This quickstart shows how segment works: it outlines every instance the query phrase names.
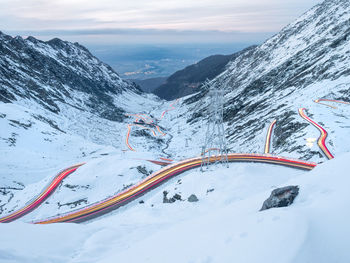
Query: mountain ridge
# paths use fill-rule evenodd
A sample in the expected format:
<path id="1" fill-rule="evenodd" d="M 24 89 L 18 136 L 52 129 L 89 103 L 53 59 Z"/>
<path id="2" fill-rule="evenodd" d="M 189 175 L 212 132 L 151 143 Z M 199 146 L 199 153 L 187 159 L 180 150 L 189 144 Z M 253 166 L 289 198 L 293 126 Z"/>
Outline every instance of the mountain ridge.
<path id="1" fill-rule="evenodd" d="M 32 37 L 24 39 L 21 37 L 12 37 L 1 33 L 0 38 L 0 100 L 6 103 L 20 99 L 28 99 L 33 100 L 50 110 L 57 113 L 60 109 L 56 102 L 65 103 L 69 103 L 78 107 L 82 106 L 75 99 L 73 94 L 80 93 L 88 98 L 84 104 L 89 110 L 94 112 L 107 119 L 120 121 L 124 119 L 124 110 L 113 102 L 113 97 L 124 92 L 132 92 L 139 96 L 142 92 L 137 85 L 130 83 L 121 79 L 119 75 L 108 65 L 100 61 L 89 52 L 90 51 L 78 43 L 72 43 L 55 38 L 45 42 Z"/>
<path id="2" fill-rule="evenodd" d="M 201 60 L 195 64 L 190 65 L 181 70 L 177 71 L 173 74 L 167 78 L 166 82 L 154 90 L 153 93 L 163 99 L 170 100 L 175 99 L 195 93 L 200 91 L 202 85 L 207 79 L 211 80 L 224 71 L 228 63 L 233 60 L 241 54 L 246 52 L 257 47 L 253 45 L 235 53 L 228 55 L 212 55 Z"/>
<path id="3" fill-rule="evenodd" d="M 324 158 L 317 151 L 308 148 L 302 140 L 304 134 L 311 128 L 299 118 L 297 107 L 314 107 L 313 100 L 324 97 L 348 101 L 350 94 L 350 46 L 349 41 L 350 11 L 346 0 L 326 1 L 314 7 L 286 27 L 282 31 L 266 41 L 261 45 L 239 56 L 230 62 L 226 70 L 214 79 L 210 84 L 223 86 L 225 93 L 224 122 L 227 128 L 227 138 L 230 149 L 239 152 L 259 152 L 259 141 L 263 140 L 263 130 L 272 120 L 277 118 L 277 124 L 273 141 L 276 154 L 291 154 L 297 158 L 320 160 Z M 208 113 L 208 106 L 210 102 L 206 97 L 208 89 L 204 89 L 190 97 L 186 97 L 184 103 L 189 106 L 187 122 L 198 127 Z M 330 134 L 329 139 L 331 145 L 335 143 L 335 139 Z M 341 122 L 346 122 L 345 115 Z"/>

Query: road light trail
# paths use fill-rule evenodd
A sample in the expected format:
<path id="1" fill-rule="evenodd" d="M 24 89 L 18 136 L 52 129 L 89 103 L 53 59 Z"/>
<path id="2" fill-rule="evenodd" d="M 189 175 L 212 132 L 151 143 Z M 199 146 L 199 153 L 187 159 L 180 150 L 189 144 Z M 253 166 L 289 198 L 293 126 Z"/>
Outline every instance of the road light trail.
<path id="1" fill-rule="evenodd" d="M 154 173 L 139 183 L 113 196 L 83 208 L 63 214 L 52 217 L 48 219 L 37 221 L 32 223 L 39 224 L 44 224 L 62 222 L 73 222 L 78 223 L 87 221 L 112 211 L 143 195 L 148 191 L 160 185 L 170 178 L 189 170 L 200 166 L 202 161 L 202 157 L 196 157 L 173 164 L 167 166 Z M 307 170 L 313 169 L 318 164 L 299 160 L 269 155 L 249 154 L 228 154 L 228 162 L 257 162 L 278 165 Z M 212 163 L 216 162 L 220 156 L 211 156 L 209 161 Z"/>
<path id="2" fill-rule="evenodd" d="M 167 134 L 162 131 L 161 131 L 160 127 L 153 122 L 152 118 L 145 114 L 126 114 L 126 116 L 134 116 L 135 118 L 135 120 L 133 124 L 128 124 L 127 128 L 127 130 L 128 128 L 126 137 L 125 142 L 128 148 L 132 151 L 137 151 L 130 145 L 129 140 L 131 131 L 131 127 L 134 126 L 138 126 L 144 129 L 147 129 L 151 131 L 154 137 L 155 136 L 156 137 L 155 129 L 154 131 L 152 128 L 144 126 L 145 125 L 138 124 L 139 120 L 141 119 L 144 123 L 156 128 L 157 131 L 163 136 L 165 136 Z"/>
<path id="3" fill-rule="evenodd" d="M 270 153 L 271 138 L 272 134 L 273 127 L 275 126 L 276 122 L 276 120 L 273 120 L 268 129 L 267 135 L 266 136 L 266 140 L 264 152 L 266 154 Z"/>
<path id="4" fill-rule="evenodd" d="M 337 107 L 324 103 L 320 102 L 321 101 L 333 102 L 338 103 L 350 105 L 350 103 L 348 102 L 336 100 L 328 99 L 317 99 L 313 101 L 316 103 L 321 104 L 334 109 L 337 109 Z"/>
<path id="5" fill-rule="evenodd" d="M 70 167 L 58 173 L 52 180 L 42 191 L 38 196 L 34 198 L 30 201 L 22 208 L 11 213 L 1 218 L 0 219 L 0 223 L 6 223 L 11 222 L 31 212 L 41 205 L 57 188 L 62 181 L 64 179 L 75 171 L 81 166 L 84 164 L 82 163 Z"/>
<path id="6" fill-rule="evenodd" d="M 174 160 L 168 158 L 160 157 L 159 159 L 166 161 L 173 162 Z"/>
<path id="7" fill-rule="evenodd" d="M 129 140 L 131 131 L 131 127 L 133 126 L 137 126 L 142 128 L 145 129 L 150 130 L 154 137 L 156 137 L 156 134 L 154 130 L 145 126 L 138 124 L 128 124 L 127 126 L 128 132 L 127 130 L 126 140 L 125 142 L 127 146 L 131 151 L 135 151 L 135 149 L 129 144 Z"/>
<path id="8" fill-rule="evenodd" d="M 301 117 L 309 122 L 318 129 L 319 129 L 320 133 L 320 137 L 318 139 L 318 145 L 328 159 L 333 159 L 334 157 L 330 152 L 327 147 L 325 143 L 328 134 L 327 132 L 324 128 L 308 117 L 305 113 L 305 108 L 300 108 L 299 110 L 299 114 Z"/>
<path id="9" fill-rule="evenodd" d="M 157 124 L 156 128 L 159 133 L 163 136 L 167 135 L 166 134 L 160 130 L 160 128 Z"/>
<path id="10" fill-rule="evenodd" d="M 169 162 L 162 161 L 152 160 L 146 160 L 148 161 L 155 164 L 162 166 L 166 166 L 172 164 Z"/>
<path id="11" fill-rule="evenodd" d="M 126 140 L 125 142 L 127 146 L 131 151 L 135 151 L 135 149 L 129 144 L 129 140 L 131 129 L 131 127 L 129 123 L 127 126 L 128 132 L 127 130 Z"/>
<path id="12" fill-rule="evenodd" d="M 170 178 L 189 170 L 200 166 L 202 159 L 198 157 L 185 160 L 181 162 L 173 164 L 165 161 L 174 161 L 170 159 L 160 158 L 164 161 L 148 160 L 153 163 L 161 165 L 166 165 L 166 167 L 154 173 L 136 185 L 116 195 L 78 210 L 44 220 L 33 222 L 36 224 L 44 224 L 62 222 L 73 222 L 77 223 L 87 221 L 107 213 L 139 197 L 148 191 L 160 185 Z M 278 165 L 307 170 L 311 170 L 317 165 L 311 162 L 269 155 L 270 150 L 271 136 L 273 128 L 276 123 L 275 119 L 270 125 L 266 136 L 265 151 L 266 155 L 252 154 L 228 154 L 228 162 L 258 162 Z M 71 174 L 83 164 L 77 164 L 66 169 L 57 174 L 46 188 L 39 195 L 29 202 L 22 208 L 1 218 L 0 222 L 11 222 L 29 213 L 41 205 L 57 188 L 64 178 Z M 299 115 L 320 130 L 321 135 L 318 140 L 318 145 L 327 157 L 330 159 L 334 158 L 324 143 L 327 137 L 326 130 L 307 116 L 304 111 L 304 108 L 299 108 Z M 139 124 L 129 124 L 126 143 L 130 150 L 135 151 L 129 144 L 130 131 L 132 126 L 137 126 L 151 131 L 154 137 L 156 134 L 154 130 Z M 136 116 L 136 123 L 140 118 L 147 124 L 152 124 L 153 120 L 145 114 L 133 114 L 129 116 Z M 348 104 L 350 103 L 341 101 L 322 99 L 314 101 L 333 108 L 337 108 L 320 102 L 321 101 L 327 101 Z M 208 159 L 210 163 L 216 162 L 220 156 L 212 156 Z M 174 109 L 173 105 L 179 101 L 177 100 L 169 106 L 173 109 L 164 111 L 161 117 L 162 119 L 165 113 Z M 166 135 L 160 130 L 159 126 L 155 126 L 160 134 Z"/>
<path id="13" fill-rule="evenodd" d="M 176 101 L 169 105 L 169 107 L 170 109 L 165 110 L 162 114 L 159 120 L 162 120 L 166 113 L 175 109 L 174 105 L 178 103 L 179 101 L 179 99 L 176 100 Z"/>
<path id="14" fill-rule="evenodd" d="M 149 125 L 153 125 L 158 132 L 163 136 L 164 136 L 167 134 L 163 132 L 158 125 L 156 125 L 151 117 L 147 115 L 142 113 L 143 114 L 126 114 L 126 116 L 134 116 L 135 118 L 135 122 L 137 122 L 141 119 L 142 119 L 144 123 Z M 126 142 L 127 147 L 132 151 L 136 151 L 129 143 L 130 134 L 131 132 L 131 128 L 132 124 L 129 124 L 127 127 L 128 129 L 125 142 Z M 170 104 L 168 109 L 163 112 L 160 119 L 159 120 L 163 119 L 163 118 L 167 112 L 175 109 L 174 105 L 178 103 L 180 99 L 177 99 L 177 100 Z M 149 130 L 151 130 L 152 134 L 156 137 L 155 132 L 153 129 L 143 126 L 136 124 L 134 124 Z"/>
<path id="15" fill-rule="evenodd" d="M 218 148 L 208 148 L 210 149 L 206 149 L 203 153 L 202 151 L 201 156 L 205 155 L 204 154 L 209 152 L 210 151 L 215 151 L 219 152 L 222 150 Z"/>

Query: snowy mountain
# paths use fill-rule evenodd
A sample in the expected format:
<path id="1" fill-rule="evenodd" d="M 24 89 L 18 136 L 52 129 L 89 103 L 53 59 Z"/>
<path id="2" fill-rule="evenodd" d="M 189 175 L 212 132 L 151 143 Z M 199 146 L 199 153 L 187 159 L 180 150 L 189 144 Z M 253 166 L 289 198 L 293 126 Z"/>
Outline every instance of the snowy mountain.
<path id="1" fill-rule="evenodd" d="M 204 139 L 208 100 L 206 90 L 172 103 L 163 102 L 150 95 L 143 94 L 134 86 L 123 80 L 109 67 L 95 58 L 82 46 L 56 39 L 44 42 L 32 38 L 24 39 L 1 34 L 1 99 L 0 109 L 2 169 L 1 176 L 3 193 L 2 210 L 9 212 L 17 208 L 33 195 L 30 186 L 39 191 L 42 187 L 42 181 L 47 182 L 58 171 L 74 163 L 88 161 L 87 167 L 102 166 L 107 170 L 99 180 L 84 172 L 78 177 L 68 177 L 66 187 L 60 187 L 53 198 L 54 202 L 36 215 L 29 215 L 38 219 L 95 202 L 123 189 L 158 168 L 145 160 L 167 157 L 178 160 L 196 156 L 200 153 Z M 348 132 L 347 105 L 339 105 L 336 112 L 312 101 L 324 97 L 347 101 L 350 82 L 348 67 L 350 44 L 346 41 L 350 15 L 346 1 L 326 1 L 315 7 L 260 46 L 245 50 L 230 63 L 228 69 L 213 80 L 212 85 L 224 83 L 226 88 L 224 116 L 229 149 L 233 152 L 262 153 L 267 127 L 273 119 L 278 119 L 273 137 L 272 150 L 275 154 L 321 162 L 326 160 L 315 142 L 319 132 L 298 115 L 298 107 L 305 107 L 315 121 L 324 126 L 329 133 L 327 143 L 331 152 L 336 154 L 348 151 Z M 151 126 L 131 128 L 130 142 L 137 152 L 120 153 L 129 147 L 125 144 L 128 132 L 127 125 L 135 123 L 135 117 L 126 117 L 126 114 L 147 114 L 165 133 L 153 136 Z M 119 174 L 123 175 L 118 185 L 111 184 L 115 169 L 110 169 L 110 163 L 124 162 L 127 158 L 132 170 L 121 164 Z M 98 191 L 109 184 L 110 190 Z M 81 167 L 82 172 L 89 168 Z"/>
<path id="2" fill-rule="evenodd" d="M 85 48 L 77 43 L 72 43 L 56 39 L 44 42 L 31 37 L 24 39 L 20 37 L 13 37 L 0 33 L 0 153 L 1 157 L 0 174 L 0 212 L 10 212 L 28 199 L 21 197 L 22 189 L 32 183 L 37 183 L 39 190 L 43 186 L 41 180 L 47 180 L 60 170 L 70 165 L 106 155 L 111 151 L 115 151 L 125 147 L 126 123 L 132 123 L 133 118 L 125 115 L 141 112 L 146 104 L 150 108 L 160 105 L 159 101 L 154 95 L 144 94 L 135 85 L 123 80 L 107 65 L 97 59 Z M 133 142 L 142 141 L 149 147 L 162 149 L 162 140 L 157 141 L 151 137 L 135 137 Z M 30 187 L 26 187 L 27 194 L 31 196 L 33 192 Z"/>
<path id="3" fill-rule="evenodd" d="M 168 78 L 164 77 L 159 77 L 157 78 L 139 79 L 132 79 L 128 80 L 131 81 L 135 83 L 140 86 L 140 87 L 144 92 L 151 93 L 158 87 L 163 84 L 166 80 Z"/>
<path id="4" fill-rule="evenodd" d="M 261 146 L 268 126 L 273 120 L 277 119 L 273 142 L 274 153 L 319 161 L 326 160 L 319 153 L 317 146 L 310 148 L 305 144 L 305 134 L 309 137 L 317 137 L 312 128 L 300 118 L 297 111 L 299 107 L 305 107 L 315 120 L 323 124 L 330 131 L 329 142 L 331 150 L 335 152 L 347 149 L 344 144 L 345 139 L 334 134 L 336 128 L 347 133 L 346 121 L 348 117 L 342 113 L 331 112 L 312 101 L 319 98 L 337 99 L 350 102 L 350 30 L 350 15 L 349 2 L 346 0 L 326 1 L 316 6 L 286 27 L 279 33 L 261 45 L 242 54 L 230 62 L 228 69 L 213 80 L 212 85 L 223 85 L 226 91 L 225 100 L 224 116 L 229 147 L 234 152 L 262 152 Z M 206 96 L 207 92 L 203 90 L 185 101 L 186 109 L 182 112 L 188 114 L 187 120 L 190 124 L 193 131 L 198 131 L 202 120 L 206 117 L 208 101 Z M 336 122 L 333 115 L 337 115 Z M 190 138 L 192 134 L 186 134 Z"/>
<path id="5" fill-rule="evenodd" d="M 228 63 L 247 51 L 255 48 L 255 46 L 252 46 L 230 55 L 214 55 L 207 57 L 196 63 L 176 72 L 167 78 L 165 83 L 158 86 L 153 92 L 155 94 L 161 98 L 168 100 L 171 100 L 195 93 L 201 90 L 201 86 L 207 79 L 210 80 L 214 78 L 225 70 Z"/>
<path id="6" fill-rule="evenodd" d="M 41 41 L 31 37 L 24 39 L 20 37 L 13 38 L 0 32 L 0 85 L 0 100 L 4 102 L 11 102 L 25 99 L 34 101 L 50 111 L 57 113 L 60 111 L 59 103 L 73 106 L 79 109 L 87 110 L 96 114 L 103 118 L 113 120 L 120 121 L 124 119 L 125 110 L 116 104 L 114 100 L 117 95 L 127 91 L 139 94 L 142 92 L 137 87 L 121 79 L 117 73 L 110 67 L 100 61 L 95 57 L 85 48 L 77 43 L 70 43 L 56 38 L 46 42 Z M 82 100 L 78 100 L 82 97 L 86 97 Z"/>
<path id="7" fill-rule="evenodd" d="M 310 172 L 268 164 L 240 162 L 231 162 L 229 168 L 212 165 L 204 174 L 197 169 L 184 172 L 158 186 L 124 206 L 84 224 L 68 224 L 34 225 L 30 223 L 81 209 L 92 204 L 98 204 L 139 185 L 155 171 L 162 171 L 174 167 L 169 165 L 163 169 L 152 161 L 161 159 L 173 163 L 192 157 L 199 157 L 205 134 L 209 100 L 206 89 L 175 101 L 167 102 L 139 92 L 137 88 L 120 79 L 117 74 L 79 45 L 57 40 L 52 43 L 29 39 L 14 38 L 1 34 L 1 49 L 0 156 L 0 218 L 31 202 L 60 170 L 76 163 L 87 162 L 62 182 L 47 200 L 32 212 L 10 224 L 0 224 L 0 262 L 112 262 L 117 259 L 132 262 L 284 262 L 349 262 L 348 244 L 350 235 L 347 220 L 349 216 L 348 165 L 349 153 L 350 106 L 345 103 L 328 102 L 328 106 L 313 101 L 320 98 L 349 101 L 350 89 L 350 50 L 349 33 L 350 9 L 346 0 L 327 0 L 312 9 L 260 46 L 244 52 L 231 61 L 227 69 L 211 82 L 213 88 L 222 85 L 225 89 L 225 127 L 230 151 L 241 153 L 263 153 L 267 129 L 272 120 L 277 119 L 272 138 L 271 153 L 283 156 L 315 161 L 320 164 Z M 300 192 L 292 206 L 259 211 L 264 201 L 275 188 L 298 184 Z M 336 157 L 328 162 L 316 142 L 320 132 L 297 114 L 300 107 L 305 108 L 308 115 L 328 131 L 326 145 Z"/>

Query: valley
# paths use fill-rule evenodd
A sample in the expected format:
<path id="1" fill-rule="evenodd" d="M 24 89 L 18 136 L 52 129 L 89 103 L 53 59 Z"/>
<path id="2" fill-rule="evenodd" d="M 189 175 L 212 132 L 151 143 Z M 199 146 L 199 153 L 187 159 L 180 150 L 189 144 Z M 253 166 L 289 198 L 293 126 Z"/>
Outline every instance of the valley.
<path id="1" fill-rule="evenodd" d="M 347 172 L 350 153 L 350 51 L 349 32 L 350 11 L 347 0 L 326 0 L 311 9 L 260 45 L 252 46 L 228 56 L 212 56 L 178 71 L 154 92 L 160 96 L 142 91 L 136 83 L 122 78 L 111 66 L 100 60 L 83 45 L 55 38 L 46 42 L 32 37 L 11 36 L 0 33 L 0 262 L 120 262 L 250 262 L 342 262 L 349 262 L 348 248 L 350 230 L 347 226 L 350 179 Z M 272 193 L 292 186 L 298 191 L 292 200 L 265 210 L 265 201 L 270 197 L 282 199 L 291 194 L 291 190 L 273 197 Z M 222 136 L 210 134 L 209 123 L 223 127 Z M 209 135 L 218 137 L 226 146 L 207 144 Z"/>

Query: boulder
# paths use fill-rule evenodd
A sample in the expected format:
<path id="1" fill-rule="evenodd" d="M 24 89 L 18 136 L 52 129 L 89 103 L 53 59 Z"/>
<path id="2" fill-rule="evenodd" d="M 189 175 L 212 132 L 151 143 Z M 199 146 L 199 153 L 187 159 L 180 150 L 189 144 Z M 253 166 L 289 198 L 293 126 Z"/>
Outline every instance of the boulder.
<path id="1" fill-rule="evenodd" d="M 291 205 L 298 194 L 299 192 L 299 187 L 297 186 L 285 186 L 287 187 L 278 188 L 272 191 L 271 195 L 268 199 L 264 201 L 262 208 L 259 210 L 261 211 L 272 208 L 277 207 L 285 207 Z"/>
<path id="2" fill-rule="evenodd" d="M 169 198 L 167 196 L 168 192 L 167 191 L 163 191 L 163 203 L 173 203 L 177 200 L 181 200 L 179 201 L 183 200 L 181 199 L 181 195 L 176 193 L 173 197 Z"/>
<path id="3" fill-rule="evenodd" d="M 198 202 L 199 201 L 196 195 L 193 194 L 191 195 L 190 196 L 188 199 L 189 202 Z"/>

